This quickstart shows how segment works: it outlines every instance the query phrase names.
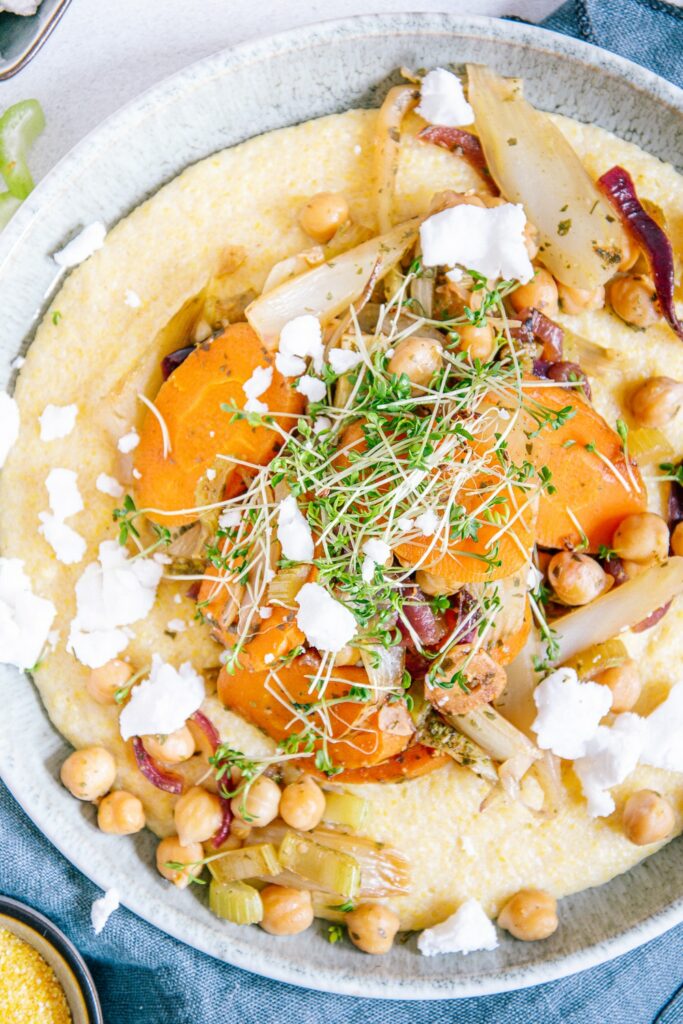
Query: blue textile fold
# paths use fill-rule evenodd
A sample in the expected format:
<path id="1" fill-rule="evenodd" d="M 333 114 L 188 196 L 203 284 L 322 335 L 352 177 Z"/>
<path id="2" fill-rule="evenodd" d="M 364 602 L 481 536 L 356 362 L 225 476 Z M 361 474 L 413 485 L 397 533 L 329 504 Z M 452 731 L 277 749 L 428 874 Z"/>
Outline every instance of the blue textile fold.
<path id="1" fill-rule="evenodd" d="M 483 998 L 417 1003 L 365 1000 L 307 991 L 258 977 L 205 956 L 164 935 L 123 908 L 114 913 L 101 936 L 95 937 L 90 926 L 90 905 L 102 893 L 62 857 L 26 817 L 4 786 L 0 785 L 0 892 L 33 905 L 60 926 L 85 955 L 99 990 L 107 1024 L 279 1024 L 284 1021 L 305 1024 L 601 1024 L 683 1024 L 682 970 L 683 925 L 625 956 L 574 977 L 512 993 Z M 648 67 L 683 87 L 683 11 L 658 0 L 570 0 L 544 22 L 545 27 L 601 46 Z"/>

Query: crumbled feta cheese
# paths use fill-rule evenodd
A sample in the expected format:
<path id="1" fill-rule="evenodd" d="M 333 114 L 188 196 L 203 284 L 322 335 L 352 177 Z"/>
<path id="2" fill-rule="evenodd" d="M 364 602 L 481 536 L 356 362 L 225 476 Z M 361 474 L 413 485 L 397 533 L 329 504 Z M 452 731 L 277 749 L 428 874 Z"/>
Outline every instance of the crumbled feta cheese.
<path id="1" fill-rule="evenodd" d="M 312 560 L 314 552 L 314 544 L 310 526 L 300 510 L 294 496 L 289 495 L 279 503 L 277 531 L 277 537 L 282 547 L 282 552 L 285 558 L 295 561 L 304 562 Z"/>
<path id="2" fill-rule="evenodd" d="M 322 400 L 326 394 L 326 387 L 323 381 L 311 375 L 306 375 L 301 377 L 296 387 L 296 391 L 304 395 L 310 402 L 317 402 Z"/>
<path id="3" fill-rule="evenodd" d="M 167 631 L 175 633 L 184 632 L 187 628 L 187 624 L 185 620 L 179 618 L 175 618 L 168 621 L 166 627 Z"/>
<path id="4" fill-rule="evenodd" d="M 262 414 L 268 413 L 269 409 L 267 404 L 258 400 L 261 395 L 265 393 L 272 384 L 273 372 L 273 366 L 266 367 L 258 366 L 253 371 L 251 376 L 243 385 L 243 390 L 247 400 L 244 406 L 244 411 Z"/>
<path id="5" fill-rule="evenodd" d="M 73 430 L 78 412 L 78 405 L 57 406 L 53 404 L 48 404 L 39 418 L 40 426 L 40 439 L 45 442 L 50 441 L 68 436 Z"/>
<path id="6" fill-rule="evenodd" d="M 361 354 L 352 350 L 347 350 L 339 348 L 335 348 L 330 351 L 329 356 L 329 363 L 332 369 L 335 374 L 343 374 L 353 369 L 360 363 L 362 358 Z"/>
<path id="7" fill-rule="evenodd" d="M 305 635 L 309 644 L 320 651 L 337 653 L 352 640 L 356 633 L 357 627 L 355 618 L 351 611 L 333 597 L 324 587 L 316 583 L 305 583 L 296 598 L 299 609 L 296 620 L 299 627 Z"/>
<path id="8" fill-rule="evenodd" d="M 407 533 L 414 529 L 415 525 L 415 520 L 407 516 L 403 516 L 396 521 L 396 525 L 399 531 L 403 533 Z"/>
<path id="9" fill-rule="evenodd" d="M 264 416 L 269 413 L 269 406 L 264 402 L 255 398 L 249 398 L 244 405 L 244 411 L 248 413 L 253 413 Z"/>
<path id="10" fill-rule="evenodd" d="M 471 952 L 481 950 L 494 950 L 498 944 L 495 926 L 485 913 L 477 900 L 468 898 L 455 913 L 441 923 L 423 931 L 418 938 L 417 943 L 418 948 L 423 955 L 428 956 L 459 952 L 466 955 Z"/>
<path id="11" fill-rule="evenodd" d="M 583 682 L 579 680 L 576 671 L 570 668 L 559 668 L 546 677 L 534 690 L 534 699 L 537 709 L 537 715 L 531 727 L 537 736 L 539 747 L 550 750 L 559 757 L 570 759 L 580 758 L 586 754 L 589 741 L 596 735 L 600 720 L 610 711 L 612 695 L 608 687 L 589 681 Z"/>
<path id="12" fill-rule="evenodd" d="M 206 471 L 206 477 L 210 482 L 214 481 L 217 475 L 217 471 L 213 468 L 208 468 Z"/>
<path id="13" fill-rule="evenodd" d="M 83 501 L 77 485 L 77 475 L 75 471 L 62 468 L 53 468 L 49 473 L 46 479 L 46 487 L 48 491 L 50 508 L 57 520 L 62 521 L 84 509 Z"/>
<path id="14" fill-rule="evenodd" d="M 43 0 L 4 0 L 0 6 L 0 12 L 3 11 L 24 17 L 34 15 L 38 9 Z"/>
<path id="15" fill-rule="evenodd" d="M 4 465 L 6 458 L 17 439 L 19 431 L 20 421 L 18 406 L 14 398 L 10 396 L 5 392 L 0 392 L 0 468 Z"/>
<path id="16" fill-rule="evenodd" d="M 426 537 L 435 535 L 441 521 L 433 509 L 429 509 L 417 516 L 414 521 L 415 527 Z"/>
<path id="17" fill-rule="evenodd" d="M 285 376 L 301 376 L 306 368 L 305 358 L 310 357 L 316 372 L 321 373 L 323 365 L 322 329 L 318 318 L 310 314 L 304 314 L 286 323 L 282 329 L 279 341 L 279 350 L 276 356 L 276 369 Z"/>
<path id="18" fill-rule="evenodd" d="M 236 509 L 226 509 L 219 515 L 218 524 L 220 529 L 226 530 L 238 527 L 242 518 L 242 512 Z"/>
<path id="19" fill-rule="evenodd" d="M 12 369 L 16 370 L 20 370 L 26 362 L 25 357 L 19 355 L 14 358 L 10 364 Z"/>
<path id="20" fill-rule="evenodd" d="M 376 567 L 376 562 L 371 557 L 367 556 L 362 560 L 361 571 L 361 576 L 362 580 L 366 585 L 371 583 L 373 581 Z"/>
<path id="21" fill-rule="evenodd" d="M 131 691 L 130 699 L 120 714 L 119 725 L 122 738 L 126 740 L 134 736 L 153 734 L 167 735 L 181 728 L 192 714 L 200 708 L 205 696 L 204 680 L 194 669 L 190 662 L 185 662 L 177 669 L 163 660 L 158 654 L 153 654 L 150 676 L 137 684 Z"/>
<path id="22" fill-rule="evenodd" d="M 124 493 L 124 487 L 115 478 L 104 473 L 100 473 L 97 478 L 96 483 L 97 490 L 114 498 L 120 498 Z"/>
<path id="23" fill-rule="evenodd" d="M 273 607 L 263 606 L 258 608 L 259 617 L 263 620 L 267 620 L 272 616 L 273 612 Z"/>
<path id="24" fill-rule="evenodd" d="M 87 226 L 79 233 L 62 249 L 54 253 L 53 259 L 60 267 L 71 268 L 81 264 L 95 252 L 103 247 L 106 235 L 106 229 L 103 223 L 98 221 Z"/>
<path id="25" fill-rule="evenodd" d="M 132 427 L 131 431 L 120 438 L 117 445 L 119 451 L 125 454 L 129 453 L 137 447 L 140 441 L 139 435 L 136 429 Z"/>
<path id="26" fill-rule="evenodd" d="M 49 513 L 41 512 L 38 517 L 41 523 L 37 531 L 43 535 L 47 543 L 51 546 L 58 561 L 66 565 L 75 564 L 81 561 L 85 554 L 86 548 L 86 543 L 83 537 L 75 530 L 66 524 L 58 517 Z"/>
<path id="27" fill-rule="evenodd" d="M 142 304 L 142 301 L 137 293 L 131 289 L 126 289 L 124 303 L 129 307 L 135 309 L 139 308 Z"/>
<path id="28" fill-rule="evenodd" d="M 91 668 L 101 667 L 104 663 L 114 657 L 127 646 L 128 637 L 121 628 L 145 618 L 153 606 L 159 581 L 163 570 L 153 559 L 137 557 L 131 560 L 127 550 L 115 541 L 103 541 L 99 547 L 99 560 L 88 565 L 76 584 L 77 615 L 72 621 L 67 649 L 75 654 L 79 661 Z"/>
<path id="29" fill-rule="evenodd" d="M 683 772 L 683 744 L 681 740 L 683 733 L 683 683 L 678 682 L 671 690 L 667 697 L 645 720 L 645 729 L 641 763 L 672 771 Z"/>
<path id="30" fill-rule="evenodd" d="M 383 564 L 391 557 L 391 547 L 385 542 L 376 538 L 369 538 L 362 546 L 362 552 L 379 564 Z"/>
<path id="31" fill-rule="evenodd" d="M 332 428 L 332 422 L 327 416 L 319 416 L 314 420 L 312 429 L 313 429 L 314 434 L 318 435 L 328 431 Z"/>
<path id="32" fill-rule="evenodd" d="M 497 207 L 487 208 L 464 204 L 446 209 L 426 219 L 421 225 L 420 234 L 424 266 L 452 266 L 458 264 L 466 269 L 476 271 L 488 278 L 517 279 L 523 284 L 533 277 L 534 269 L 529 259 L 524 238 L 525 216 L 523 206 L 507 203 Z"/>
<path id="33" fill-rule="evenodd" d="M 455 127 L 473 124 L 475 119 L 473 109 L 466 99 L 461 81 L 456 75 L 442 68 L 438 68 L 428 72 L 422 80 L 420 92 L 420 102 L 416 109 L 417 113 L 429 123 L 442 126 Z"/>
<path id="34" fill-rule="evenodd" d="M 37 596 L 32 592 L 30 580 L 23 570 L 23 562 L 18 559 L 0 557 L 0 659 L 2 663 L 14 665 L 20 669 L 30 669 L 39 659 L 56 613 L 55 607 L 51 601 Z"/>
<path id="35" fill-rule="evenodd" d="M 105 891 L 104 896 L 94 901 L 91 907 L 91 921 L 95 934 L 99 936 L 113 912 L 119 908 L 120 904 L 120 896 L 117 888 L 111 888 Z"/>
<path id="36" fill-rule="evenodd" d="M 645 728 L 644 720 L 635 714 L 625 713 L 617 716 L 610 727 L 601 726 L 586 744 L 584 756 L 574 761 L 574 771 L 581 782 L 583 791 L 588 803 L 588 814 L 592 817 L 607 816 L 615 810 L 615 802 L 609 792 L 610 788 L 622 782 L 635 768 L 641 752 Z"/>

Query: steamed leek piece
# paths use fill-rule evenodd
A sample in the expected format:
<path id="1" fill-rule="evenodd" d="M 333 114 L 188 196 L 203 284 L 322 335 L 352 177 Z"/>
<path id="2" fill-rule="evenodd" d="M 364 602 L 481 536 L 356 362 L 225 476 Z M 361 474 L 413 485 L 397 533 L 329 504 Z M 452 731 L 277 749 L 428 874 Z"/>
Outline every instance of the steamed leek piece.
<path id="1" fill-rule="evenodd" d="M 392 225 L 392 210 L 400 153 L 400 134 L 402 121 L 407 113 L 416 106 L 419 100 L 420 90 L 413 85 L 399 85 L 390 89 L 384 100 L 377 117 L 375 149 L 375 185 L 377 196 L 377 217 L 380 232 L 388 232 Z"/>
<path id="2" fill-rule="evenodd" d="M 367 821 L 370 813 L 370 802 L 353 794 L 332 792 L 326 792 L 325 797 L 325 809 L 322 820 L 326 823 L 349 828 L 355 831 L 361 830 Z"/>
<path id="3" fill-rule="evenodd" d="M 490 172 L 504 197 L 509 201 L 523 204 L 528 218 L 539 231 L 539 258 L 557 279 L 572 287 L 590 289 L 604 284 L 614 273 L 626 246 L 626 238 L 620 222 L 591 179 L 572 147 L 547 114 L 537 110 L 522 97 L 511 90 L 509 83 L 485 66 L 468 65 L 469 100 L 475 112 L 476 125 Z"/>
<path id="4" fill-rule="evenodd" d="M 279 850 L 279 859 L 282 867 L 314 884 L 317 889 L 337 893 L 347 899 L 354 898 L 360 890 L 360 865 L 353 856 L 345 852 L 324 847 L 308 837 L 293 831 L 288 831 L 283 838 Z"/>
<path id="5" fill-rule="evenodd" d="M 499 763 L 498 776 L 504 790 L 511 798 L 518 798 L 519 784 L 533 763 L 541 757 L 541 751 L 518 729 L 491 706 L 487 704 L 473 710 L 464 715 L 444 715 L 444 718 L 476 743 L 495 761 Z"/>
<path id="6" fill-rule="evenodd" d="M 248 925 L 260 922 L 263 917 L 263 907 L 260 894 L 257 889 L 241 881 L 225 882 L 218 881 L 214 878 L 210 883 L 209 892 L 209 905 L 212 912 L 217 916 L 237 925 Z"/>
<path id="7" fill-rule="evenodd" d="M 374 701 L 380 701 L 389 693 L 401 690 L 403 676 L 405 664 L 405 648 L 397 645 L 387 648 L 380 644 L 373 644 L 361 649 L 361 658 L 368 677 L 369 683 L 373 690 L 373 697 Z"/>
<path id="8" fill-rule="evenodd" d="M 415 218 L 398 225 L 385 234 L 374 238 L 309 271 L 287 281 L 255 300 L 246 308 L 246 318 L 269 350 L 276 349 L 282 327 L 291 320 L 303 314 L 313 314 L 326 324 L 360 298 L 371 279 L 380 280 L 399 260 L 416 239 L 421 218 Z"/>
<path id="9" fill-rule="evenodd" d="M 455 762 L 464 767 L 468 768 L 481 777 L 495 782 L 499 777 L 492 760 L 478 744 L 448 723 L 436 710 L 430 709 L 418 729 L 417 736 L 418 741 L 452 757 Z"/>
<path id="10" fill-rule="evenodd" d="M 640 427 L 629 431 L 628 440 L 629 453 L 637 459 L 640 464 L 655 462 L 670 458 L 674 455 L 673 447 L 664 433 L 658 428 Z"/>
<path id="11" fill-rule="evenodd" d="M 294 564 L 278 570 L 268 585 L 268 603 L 282 606 L 286 608 L 296 608 L 296 597 L 308 578 L 311 570 L 310 566 L 306 564 Z"/>
<path id="12" fill-rule="evenodd" d="M 565 663 L 566 667 L 573 668 L 581 679 L 592 679 L 599 673 L 623 664 L 629 657 L 627 649 L 623 642 L 617 638 L 613 638 L 603 643 L 595 644 L 571 657 Z"/>
<path id="13" fill-rule="evenodd" d="M 265 876 L 275 876 L 281 871 L 281 867 L 275 846 L 270 843 L 261 843 L 227 851 L 208 862 L 209 869 L 214 879 L 219 882 L 232 882 L 240 880 Z"/>

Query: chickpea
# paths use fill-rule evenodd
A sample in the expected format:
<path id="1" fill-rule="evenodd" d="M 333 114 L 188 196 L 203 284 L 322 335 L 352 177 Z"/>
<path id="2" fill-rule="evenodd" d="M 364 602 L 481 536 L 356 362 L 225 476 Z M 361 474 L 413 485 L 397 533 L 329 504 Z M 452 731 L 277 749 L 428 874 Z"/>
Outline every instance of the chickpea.
<path id="1" fill-rule="evenodd" d="M 125 685 L 132 674 L 132 667 L 120 659 L 112 659 L 99 668 L 91 670 L 86 686 L 89 695 L 98 703 L 103 705 L 115 704 L 115 693 Z"/>
<path id="2" fill-rule="evenodd" d="M 660 321 L 661 315 L 653 283 L 649 278 L 642 275 L 636 275 L 614 279 L 608 286 L 608 295 L 610 303 L 615 314 L 630 325 L 641 328 L 646 328 Z"/>
<path id="3" fill-rule="evenodd" d="M 442 367 L 442 347 L 439 341 L 431 338 L 416 336 L 412 336 L 405 339 L 398 344 L 393 355 L 388 364 L 387 368 L 389 373 L 399 376 L 404 373 L 414 385 L 427 386 L 436 372 Z"/>
<path id="4" fill-rule="evenodd" d="M 112 788 L 116 775 L 116 764 L 112 754 L 103 747 L 91 746 L 74 751 L 62 764 L 60 775 L 62 783 L 78 800 L 94 801 L 103 796 Z"/>
<path id="5" fill-rule="evenodd" d="M 599 563 L 588 555 L 573 552 L 563 551 L 552 556 L 548 566 L 548 578 L 557 596 L 563 603 L 573 606 L 584 605 L 596 599 L 608 586 L 607 576 Z"/>
<path id="6" fill-rule="evenodd" d="M 325 243 L 329 241 L 340 227 L 348 220 L 349 214 L 348 204 L 344 196 L 340 193 L 320 192 L 311 197 L 301 210 L 299 216 L 300 225 L 306 234 L 319 243 Z"/>
<path id="7" fill-rule="evenodd" d="M 134 794 L 121 790 L 110 793 L 104 797 L 98 806 L 98 826 L 104 832 L 109 834 L 128 835 L 138 832 L 145 826 L 145 815 L 142 803 Z"/>
<path id="8" fill-rule="evenodd" d="M 334 662 L 335 667 L 353 666 L 359 663 L 361 656 L 358 649 L 350 645 L 345 645 L 337 654 L 335 657 Z"/>
<path id="9" fill-rule="evenodd" d="M 615 714 L 631 710 L 639 699 L 642 689 L 642 683 L 639 673 L 637 663 L 632 659 L 628 659 L 618 666 L 604 670 L 595 676 L 595 682 L 606 686 L 612 691 L 612 702 L 611 709 Z"/>
<path id="10" fill-rule="evenodd" d="M 387 953 L 391 948 L 400 923 L 398 916 L 387 907 L 377 904 L 361 904 L 354 910 L 348 913 L 345 918 L 350 939 L 358 948 L 367 953 L 376 955 Z"/>
<path id="11" fill-rule="evenodd" d="M 294 935 L 303 932 L 312 924 L 314 916 L 311 896 L 310 892 L 288 887 L 270 884 L 261 890 L 261 896 L 263 907 L 263 917 L 260 923 L 260 928 L 273 935 Z"/>
<path id="12" fill-rule="evenodd" d="M 524 941 L 535 941 L 547 938 L 555 932 L 558 926 L 557 901 L 553 896 L 543 890 L 530 889 L 517 892 L 503 907 L 497 919 L 498 926 L 507 930 L 515 937 Z"/>
<path id="13" fill-rule="evenodd" d="M 675 527 L 671 535 L 671 548 L 674 555 L 681 556 L 683 555 L 683 522 L 679 522 Z"/>
<path id="14" fill-rule="evenodd" d="M 602 309 L 605 304 L 605 289 L 603 285 L 593 289 L 580 289 L 571 287 L 558 281 L 558 289 L 560 308 L 569 315 L 578 315 L 583 312 Z"/>
<path id="15" fill-rule="evenodd" d="M 304 831 L 310 830 L 316 827 L 321 820 L 325 809 L 325 798 L 321 789 L 315 781 L 307 776 L 285 787 L 280 800 L 279 814 L 290 827 Z"/>
<path id="16" fill-rule="evenodd" d="M 547 270 L 541 268 L 536 270 L 535 274 L 532 280 L 516 289 L 510 296 L 510 300 L 515 311 L 520 312 L 526 309 L 535 308 L 551 318 L 558 313 L 558 289 L 555 280 Z"/>
<path id="17" fill-rule="evenodd" d="M 631 398 L 631 410 L 634 417 L 640 426 L 652 428 L 660 428 L 669 423 L 677 414 L 683 403 L 683 384 L 668 377 L 652 377 L 639 386 Z"/>
<path id="18" fill-rule="evenodd" d="M 280 787 L 271 779 L 265 775 L 261 775 L 247 788 L 232 799 L 231 804 L 231 810 L 235 816 L 253 827 L 265 827 L 277 816 L 281 795 Z"/>
<path id="19" fill-rule="evenodd" d="M 161 875 L 182 890 L 190 883 L 192 879 L 200 874 L 203 868 L 202 862 L 204 855 L 203 846 L 199 843 L 193 843 L 186 846 L 182 845 L 177 836 L 170 836 L 161 840 L 157 847 L 156 856 L 156 862 L 157 868 Z M 182 867 L 169 867 L 170 862 L 185 865 Z"/>
<path id="20" fill-rule="evenodd" d="M 670 536 L 667 524 L 664 519 L 654 513 L 647 512 L 628 516 L 620 523 L 613 536 L 612 546 L 620 557 L 629 562 L 636 562 L 642 565 L 649 565 L 665 561 L 668 556 Z"/>
<path id="21" fill-rule="evenodd" d="M 429 596 L 440 596 L 453 594 L 463 587 L 461 584 L 452 583 L 445 579 L 423 570 L 418 570 L 415 574 L 415 581 L 417 585 L 423 592 Z"/>
<path id="22" fill-rule="evenodd" d="M 195 786 L 179 797 L 174 810 L 174 820 L 180 843 L 184 846 L 206 841 L 217 832 L 223 820 L 223 813 L 220 798 L 216 794 L 211 793 L 199 786 Z"/>
<path id="23" fill-rule="evenodd" d="M 230 826 L 230 836 L 233 837 L 241 843 L 245 842 L 248 838 L 252 830 L 252 826 L 246 822 L 235 816 L 234 816 Z"/>
<path id="24" fill-rule="evenodd" d="M 143 746 L 150 756 L 167 764 L 177 764 L 187 760 L 194 754 L 196 749 L 194 737 L 187 726 L 183 726 L 182 728 L 165 736 L 147 735 L 142 737 Z"/>
<path id="25" fill-rule="evenodd" d="M 479 359 L 482 363 L 490 361 L 496 350 L 495 332 L 488 322 L 479 327 L 470 324 L 459 327 L 458 332 L 460 339 L 459 347 L 461 351 L 467 352 L 471 360 Z"/>
<path id="26" fill-rule="evenodd" d="M 622 815 L 623 826 L 626 837 L 633 843 L 640 846 L 652 844 L 666 839 L 673 831 L 675 824 L 674 810 L 668 800 L 651 790 L 640 790 L 631 795 L 626 802 Z"/>
<path id="27" fill-rule="evenodd" d="M 626 234 L 622 251 L 622 257 L 620 262 L 617 267 L 617 271 L 623 273 L 633 268 L 637 261 L 640 255 L 640 249 L 627 234 Z"/>

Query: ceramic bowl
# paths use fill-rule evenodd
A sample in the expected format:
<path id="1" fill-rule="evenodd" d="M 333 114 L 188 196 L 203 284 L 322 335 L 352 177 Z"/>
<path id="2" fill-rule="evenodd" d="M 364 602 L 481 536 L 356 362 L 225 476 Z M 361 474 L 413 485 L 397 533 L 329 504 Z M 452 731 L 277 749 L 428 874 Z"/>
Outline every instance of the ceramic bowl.
<path id="1" fill-rule="evenodd" d="M 100 218 L 111 225 L 188 164 L 260 132 L 352 107 L 377 105 L 402 65 L 421 67 L 475 61 L 488 63 L 507 74 L 524 76 L 526 95 L 540 106 L 604 126 L 663 159 L 675 162 L 683 149 L 683 93 L 648 71 L 590 46 L 525 25 L 481 18 L 418 14 L 366 16 L 316 25 L 221 52 L 164 81 L 108 120 L 69 154 L 36 189 L 0 238 L 0 305 L 3 327 L 0 343 L 0 387 L 11 386 L 11 360 L 28 344 L 39 313 L 56 284 L 55 265 L 50 256 L 78 226 Z M 127 841 L 98 833 L 91 816 L 58 783 L 58 767 L 68 749 L 53 730 L 29 680 L 6 667 L 1 670 L 3 713 L 0 719 L 0 761 L 5 782 L 38 826 L 76 866 L 104 889 L 116 885 L 129 909 L 186 943 L 240 967 L 295 984 L 352 995 L 422 999 L 485 994 L 546 981 L 589 967 L 641 944 L 683 920 L 683 857 L 676 841 L 625 876 L 562 902 L 562 928 L 544 944 L 524 944 L 503 936 L 496 951 L 428 959 L 417 955 L 414 937 L 385 957 L 364 957 L 346 943 L 332 946 L 325 941 L 323 924 L 285 942 L 275 940 L 256 928 L 232 928 L 210 914 L 200 894 L 170 888 L 153 869 L 153 838 L 146 834 Z"/>

